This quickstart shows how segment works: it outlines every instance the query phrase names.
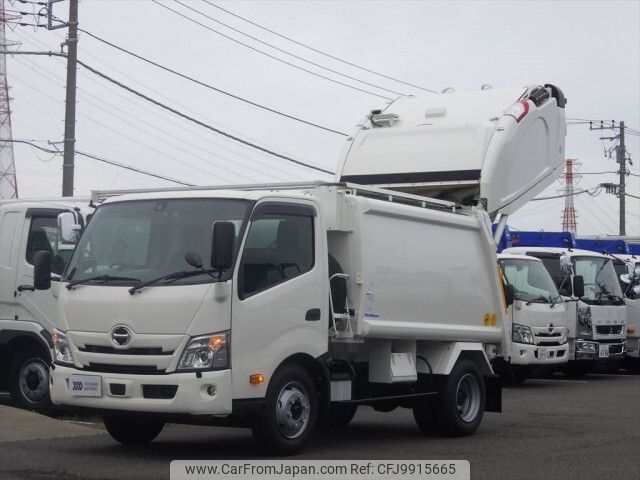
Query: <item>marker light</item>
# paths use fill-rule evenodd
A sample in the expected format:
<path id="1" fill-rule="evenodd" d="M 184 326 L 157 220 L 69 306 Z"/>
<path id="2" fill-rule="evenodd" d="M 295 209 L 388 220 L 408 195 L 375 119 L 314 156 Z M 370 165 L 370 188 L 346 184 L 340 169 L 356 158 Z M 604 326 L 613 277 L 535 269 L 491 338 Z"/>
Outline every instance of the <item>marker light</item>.
<path id="1" fill-rule="evenodd" d="M 528 100 L 522 100 L 517 102 L 512 105 L 505 111 L 505 115 L 513 116 L 517 123 L 518 123 L 529 113 L 530 107 Z"/>
<path id="2" fill-rule="evenodd" d="M 250 377 L 250 383 L 253 384 L 259 384 L 263 383 L 265 379 L 263 374 L 252 374 Z"/>
<path id="3" fill-rule="evenodd" d="M 627 330 L 627 334 L 631 334 L 635 333 L 636 330 L 635 327 L 631 326 L 628 326 L 626 332 Z"/>

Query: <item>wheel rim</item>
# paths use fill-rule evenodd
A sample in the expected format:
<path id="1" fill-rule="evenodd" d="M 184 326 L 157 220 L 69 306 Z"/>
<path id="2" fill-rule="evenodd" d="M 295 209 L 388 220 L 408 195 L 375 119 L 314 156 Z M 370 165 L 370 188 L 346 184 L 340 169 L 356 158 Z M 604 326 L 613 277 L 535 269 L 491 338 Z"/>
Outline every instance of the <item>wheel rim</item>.
<path id="1" fill-rule="evenodd" d="M 303 386 L 296 382 L 290 382 L 281 389 L 276 404 L 276 419 L 279 432 L 286 438 L 293 439 L 298 437 L 303 434 L 309 423 L 310 417 L 310 402 L 306 391 Z"/>
<path id="2" fill-rule="evenodd" d="M 49 375 L 47 364 L 42 360 L 38 358 L 33 358 L 26 361 L 19 373 L 19 386 L 22 396 L 32 403 L 39 403 L 46 399 L 48 392 Z"/>
<path id="3" fill-rule="evenodd" d="M 456 395 L 456 406 L 459 417 L 464 421 L 468 423 L 473 421 L 479 413 L 481 400 L 480 386 L 476 377 L 471 374 L 465 374 L 458 383 Z"/>

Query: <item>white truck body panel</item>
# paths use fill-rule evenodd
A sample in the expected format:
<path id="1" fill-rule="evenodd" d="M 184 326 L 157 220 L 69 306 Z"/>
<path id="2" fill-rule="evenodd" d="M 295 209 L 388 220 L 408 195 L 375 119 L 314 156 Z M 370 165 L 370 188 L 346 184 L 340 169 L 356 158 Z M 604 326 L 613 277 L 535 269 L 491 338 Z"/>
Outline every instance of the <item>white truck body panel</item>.
<path id="1" fill-rule="evenodd" d="M 338 180 L 395 189 L 431 197 L 451 199 L 464 204 L 481 204 L 493 218 L 498 213 L 511 214 L 553 182 L 561 174 L 564 163 L 564 140 L 566 132 L 564 108 L 558 108 L 557 99 L 551 96 L 537 105 L 527 95 L 537 87 L 519 89 L 495 89 L 415 97 L 400 97 L 385 108 L 384 115 L 398 115 L 389 127 L 366 118 L 356 133 L 348 142 L 343 152 L 337 175 Z M 525 102 L 528 112 L 519 122 L 509 108 L 520 100 Z"/>

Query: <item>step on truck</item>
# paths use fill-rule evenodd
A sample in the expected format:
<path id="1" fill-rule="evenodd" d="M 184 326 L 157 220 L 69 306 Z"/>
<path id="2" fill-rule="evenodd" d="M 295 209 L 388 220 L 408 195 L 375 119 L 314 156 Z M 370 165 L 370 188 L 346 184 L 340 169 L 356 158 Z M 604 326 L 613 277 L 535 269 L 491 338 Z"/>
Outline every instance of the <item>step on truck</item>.
<path id="1" fill-rule="evenodd" d="M 99 205 L 59 283 L 48 282 L 49 256 L 45 251 L 36 256 L 36 289 L 51 289 L 58 302 L 58 329 L 54 332 L 55 362 L 51 369 L 53 402 L 73 409 L 87 407 L 101 411 L 108 433 L 124 444 L 151 442 L 169 421 L 250 427 L 258 444 L 271 453 L 287 454 L 299 451 L 318 425 L 339 428 L 349 423 L 360 404 L 385 413 L 399 407 L 411 408 L 420 430 L 453 436 L 468 435 L 477 430 L 485 411 L 501 410 L 501 385 L 489 362 L 505 345 L 505 297 L 498 273 L 490 220 L 502 209 L 506 213 L 553 179 L 562 166 L 565 124 L 562 92 L 549 85 L 508 91 L 485 91 L 399 99 L 382 112 L 371 112 L 348 141 L 335 183 L 206 187 L 140 192 L 95 192 L 94 199 Z M 391 175 L 385 189 L 365 184 L 373 163 Z M 406 184 L 405 170 L 415 175 L 415 193 Z M 348 176 L 361 174 L 360 184 L 349 183 Z"/>
<path id="2" fill-rule="evenodd" d="M 49 414 L 52 409 L 49 393 L 49 365 L 52 360 L 51 350 L 53 345 L 51 338 L 55 320 L 56 302 L 49 292 L 36 291 L 33 286 L 34 262 L 37 251 L 48 251 L 52 260 L 52 275 L 58 279 L 72 254 L 76 238 L 63 239 L 58 224 L 58 216 L 63 212 L 73 218 L 73 224 L 83 225 L 89 199 L 66 199 L 0 200 L 0 390 L 8 391 L 16 404 L 26 408 Z"/>
<path id="3" fill-rule="evenodd" d="M 507 313 L 508 345 L 503 356 L 496 357 L 493 362 L 495 371 L 508 383 L 522 383 L 535 371 L 549 373 L 568 361 L 569 355 L 567 316 L 567 305 L 563 300 L 556 287 L 553 280 L 540 259 L 529 256 L 503 253 L 498 255 L 498 264 L 502 272 L 504 281 L 513 298 L 512 304 Z"/>
<path id="4" fill-rule="evenodd" d="M 597 363 L 601 363 L 622 360 L 625 354 L 626 332 L 626 306 L 612 259 L 606 255 L 591 251 L 573 248 L 573 236 L 567 232 L 513 232 L 512 236 L 515 247 L 506 249 L 505 253 L 534 256 L 542 261 L 554 280 L 560 293 L 568 303 L 569 349 L 569 361 L 561 370 L 571 376 L 581 376 L 593 370 Z"/>

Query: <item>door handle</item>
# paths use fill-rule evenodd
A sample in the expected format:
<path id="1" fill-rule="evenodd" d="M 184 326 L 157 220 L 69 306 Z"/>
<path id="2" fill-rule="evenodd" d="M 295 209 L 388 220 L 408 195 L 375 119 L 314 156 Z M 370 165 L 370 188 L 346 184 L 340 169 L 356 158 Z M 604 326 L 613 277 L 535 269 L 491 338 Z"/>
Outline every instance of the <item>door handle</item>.
<path id="1" fill-rule="evenodd" d="M 310 309 L 306 312 L 305 319 L 307 321 L 316 321 L 320 320 L 321 316 L 321 310 L 318 308 L 312 308 L 314 309 Z"/>
<path id="2" fill-rule="evenodd" d="M 16 290 L 18 291 L 16 292 L 29 291 L 35 291 L 35 287 L 32 285 L 19 285 Z"/>

